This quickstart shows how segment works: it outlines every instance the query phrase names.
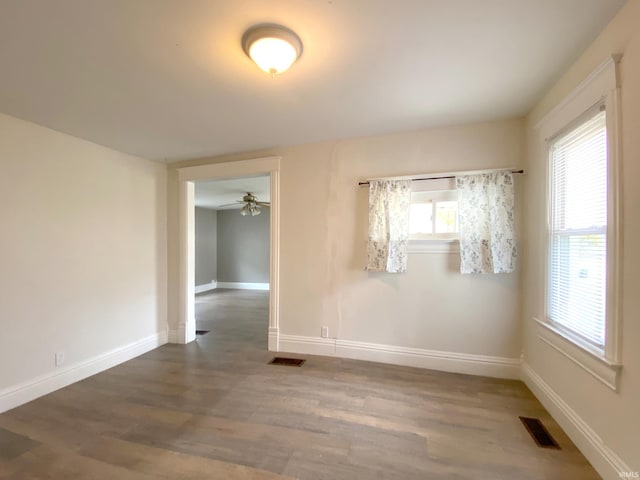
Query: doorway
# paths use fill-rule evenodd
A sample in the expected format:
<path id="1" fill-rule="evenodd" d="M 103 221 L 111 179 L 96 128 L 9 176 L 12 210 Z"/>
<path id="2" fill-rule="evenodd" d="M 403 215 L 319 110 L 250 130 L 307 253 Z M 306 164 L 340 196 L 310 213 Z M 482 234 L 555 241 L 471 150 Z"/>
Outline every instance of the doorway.
<path id="1" fill-rule="evenodd" d="M 232 342 L 242 348 L 243 342 L 261 350 L 266 350 L 269 303 L 268 297 L 270 270 L 270 175 L 260 175 L 238 178 L 195 181 L 195 305 L 196 335 L 199 342 L 215 343 L 227 346 Z"/>
<path id="2" fill-rule="evenodd" d="M 180 283 L 180 315 L 177 336 L 178 343 L 188 343 L 196 339 L 195 296 L 196 291 L 195 262 L 195 181 L 205 181 L 228 180 L 246 177 L 268 176 L 270 193 L 269 224 L 269 301 L 268 350 L 278 351 L 279 299 L 279 181 L 280 157 L 268 157 L 258 159 L 214 164 L 192 167 L 185 167 L 178 170 L 178 176 L 180 192 Z"/>

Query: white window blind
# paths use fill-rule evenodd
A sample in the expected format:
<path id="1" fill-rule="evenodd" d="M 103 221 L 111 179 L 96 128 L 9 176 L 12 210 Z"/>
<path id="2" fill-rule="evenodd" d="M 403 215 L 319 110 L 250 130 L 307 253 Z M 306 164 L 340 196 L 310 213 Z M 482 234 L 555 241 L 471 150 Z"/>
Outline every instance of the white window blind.
<path id="1" fill-rule="evenodd" d="M 577 126 L 552 141 L 550 146 L 551 180 L 551 196 L 547 314 L 550 320 L 602 349 L 605 341 L 606 291 L 607 264 L 606 257 L 607 233 L 607 146 L 606 113 L 599 108 Z"/>

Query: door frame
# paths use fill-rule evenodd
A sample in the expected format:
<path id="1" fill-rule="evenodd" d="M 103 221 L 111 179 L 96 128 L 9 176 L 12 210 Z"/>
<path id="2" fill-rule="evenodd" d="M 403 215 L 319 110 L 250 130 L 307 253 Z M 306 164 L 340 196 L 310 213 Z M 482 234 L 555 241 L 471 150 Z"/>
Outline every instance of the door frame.
<path id="1" fill-rule="evenodd" d="M 195 340 L 196 335 L 195 312 L 195 225 L 194 181 L 224 179 L 268 174 L 270 178 L 270 273 L 269 306 L 268 347 L 269 351 L 279 351 L 279 277 L 280 255 L 279 227 L 280 213 L 279 189 L 281 156 L 274 156 L 247 160 L 210 164 L 198 166 L 178 168 L 179 196 L 179 248 L 180 252 L 179 259 L 180 270 L 179 283 L 179 318 L 177 342 L 185 344 Z"/>

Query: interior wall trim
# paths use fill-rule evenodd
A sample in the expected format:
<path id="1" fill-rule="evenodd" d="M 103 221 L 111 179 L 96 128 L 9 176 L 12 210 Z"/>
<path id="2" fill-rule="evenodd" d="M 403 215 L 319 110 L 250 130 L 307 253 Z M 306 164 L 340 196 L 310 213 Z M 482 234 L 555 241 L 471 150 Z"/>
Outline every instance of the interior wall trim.
<path id="1" fill-rule="evenodd" d="M 284 352 L 315 355 L 332 356 L 336 356 L 335 339 L 279 334 L 279 351 Z"/>
<path id="2" fill-rule="evenodd" d="M 510 379 L 520 379 L 520 368 L 521 362 L 519 358 L 511 358 L 440 351 L 334 339 L 288 335 L 281 335 L 279 337 L 279 351 L 295 353 L 332 356 L 437 370 L 441 371 Z"/>
<path id="3" fill-rule="evenodd" d="M 268 333 L 268 350 L 271 351 L 275 351 L 275 352 L 279 351 L 279 331 L 278 327 L 270 327 Z"/>
<path id="4" fill-rule="evenodd" d="M 241 282 L 217 282 L 217 288 L 239 289 L 248 290 L 260 290 L 267 291 L 271 288 L 269 283 L 263 283 Z"/>
<path id="5" fill-rule="evenodd" d="M 196 285 L 194 291 L 196 294 L 216 289 L 217 288 L 217 284 L 218 282 L 214 280 L 211 281 L 211 282 L 200 285 Z"/>
<path id="6" fill-rule="evenodd" d="M 162 331 L 125 345 L 102 353 L 80 362 L 59 368 L 30 380 L 4 389 L 0 391 L 0 413 L 4 412 L 91 376 L 125 362 L 167 343 L 167 331 Z"/>
<path id="7" fill-rule="evenodd" d="M 181 340 L 181 335 L 179 330 L 177 329 L 173 329 L 168 331 L 168 343 L 182 343 Z"/>
<path id="8" fill-rule="evenodd" d="M 195 286 L 195 244 L 194 199 L 195 191 L 194 182 L 201 180 L 209 180 L 260 175 L 270 175 L 270 200 L 271 206 L 269 210 L 270 236 L 269 311 L 269 328 L 279 328 L 279 288 L 280 238 L 280 156 L 271 156 L 244 160 L 205 164 L 197 166 L 178 168 L 178 220 L 179 228 L 178 251 L 179 279 L 177 288 L 179 312 L 177 320 L 177 328 L 180 343 L 188 343 L 195 340 L 196 325 L 194 304 Z M 220 289 L 223 282 L 217 282 Z M 170 322 L 175 331 L 176 325 Z"/>
<path id="9" fill-rule="evenodd" d="M 600 475 L 606 480 L 620 479 L 620 472 L 632 472 L 631 468 L 610 448 L 606 445 L 602 439 L 584 419 L 574 410 L 544 381 L 540 375 L 536 372 L 525 362 L 522 366 L 522 379 L 528 387 L 567 434 Z"/>

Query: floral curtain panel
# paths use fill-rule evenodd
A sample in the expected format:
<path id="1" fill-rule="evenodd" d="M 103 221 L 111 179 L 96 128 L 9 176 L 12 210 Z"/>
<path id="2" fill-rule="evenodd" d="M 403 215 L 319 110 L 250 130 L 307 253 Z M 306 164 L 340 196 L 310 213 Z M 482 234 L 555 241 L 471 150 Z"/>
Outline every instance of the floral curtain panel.
<path id="1" fill-rule="evenodd" d="M 514 228 L 514 199 L 513 174 L 509 171 L 500 171 L 477 175 L 456 176 L 458 196 L 460 239 L 461 273 L 466 274 L 489 273 L 509 273 L 514 271 L 517 252 Z"/>
<path id="2" fill-rule="evenodd" d="M 401 273 L 406 272 L 407 266 L 409 231 L 409 217 L 411 198 L 411 180 L 377 180 L 370 182 L 369 195 L 369 225 L 367 270 L 381 272 Z"/>

